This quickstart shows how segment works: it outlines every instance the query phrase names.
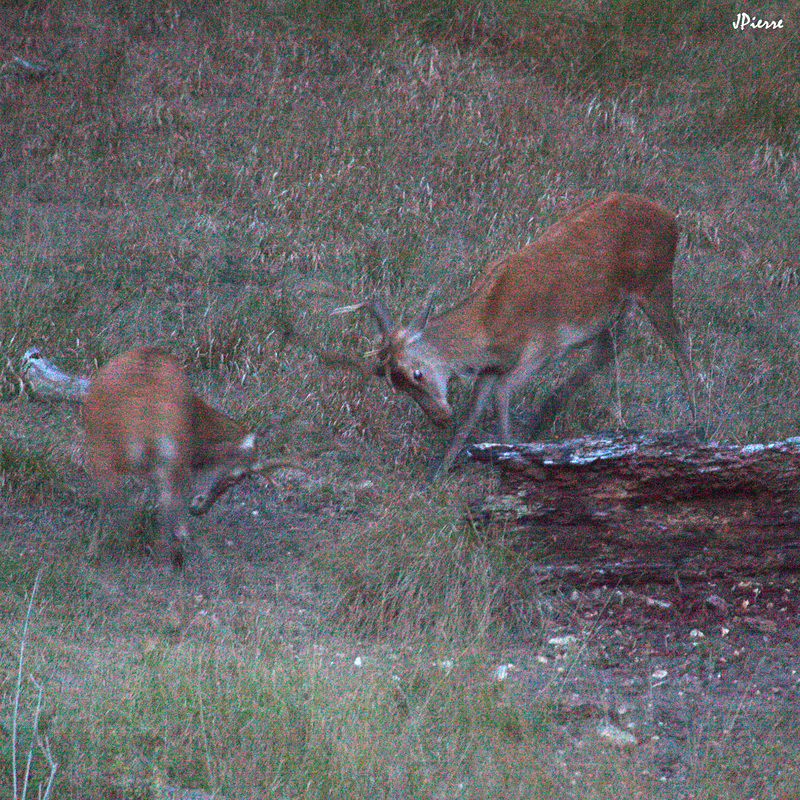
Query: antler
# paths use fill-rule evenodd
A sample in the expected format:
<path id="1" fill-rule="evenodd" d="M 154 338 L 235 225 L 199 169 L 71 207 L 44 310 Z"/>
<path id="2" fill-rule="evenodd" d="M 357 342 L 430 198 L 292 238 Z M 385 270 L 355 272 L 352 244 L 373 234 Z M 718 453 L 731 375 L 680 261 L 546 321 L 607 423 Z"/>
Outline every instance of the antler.
<path id="1" fill-rule="evenodd" d="M 374 299 L 370 301 L 366 300 L 353 305 L 339 307 L 333 310 L 331 314 L 341 315 L 358 311 L 365 308 L 371 312 L 377 323 L 385 340 L 388 339 L 394 325 L 392 318 L 380 301 Z"/>
<path id="2" fill-rule="evenodd" d="M 341 307 L 334 309 L 333 314 L 342 314 L 351 313 L 365 308 L 370 311 L 376 321 L 385 340 L 389 339 L 391 332 L 395 326 L 390 314 L 378 299 L 365 300 L 355 304 Z M 423 301 L 423 306 L 413 325 L 413 330 L 420 332 L 426 327 L 430 313 L 432 309 L 437 286 L 433 286 L 428 290 Z"/>
<path id="3" fill-rule="evenodd" d="M 433 307 L 433 302 L 436 292 L 436 286 L 430 287 L 425 296 L 423 303 L 423 307 L 414 324 L 414 330 L 421 332 L 426 327 L 430 313 Z"/>
<path id="4" fill-rule="evenodd" d="M 290 339 L 310 350 L 315 354 L 320 362 L 326 366 L 345 369 L 357 372 L 366 380 L 375 374 L 375 367 L 365 359 L 356 357 L 342 352 L 321 347 L 312 338 L 298 331 L 292 325 L 284 331 L 285 338 Z"/>

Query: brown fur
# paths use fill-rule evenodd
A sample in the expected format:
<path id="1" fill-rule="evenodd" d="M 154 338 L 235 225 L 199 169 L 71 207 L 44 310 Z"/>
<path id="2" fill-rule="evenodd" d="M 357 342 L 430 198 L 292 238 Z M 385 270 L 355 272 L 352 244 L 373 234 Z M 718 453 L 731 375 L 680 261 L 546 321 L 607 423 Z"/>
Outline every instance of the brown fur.
<path id="1" fill-rule="evenodd" d="M 210 407 L 193 393 L 180 364 L 166 352 L 155 348 L 141 348 L 126 352 L 107 363 L 92 381 L 84 402 L 83 419 L 86 437 L 86 467 L 101 491 L 105 500 L 116 491 L 125 475 L 153 480 L 157 488 L 161 533 L 155 548 L 159 558 L 169 558 L 176 567 L 183 563 L 180 541 L 188 537 L 189 493 L 193 496 L 192 507 L 203 507 L 222 481 L 233 472 L 240 474 L 256 459 L 254 440 L 239 423 Z M 97 555 L 102 514 L 91 543 L 90 556 Z"/>
<path id="2" fill-rule="evenodd" d="M 570 349 L 592 344 L 593 348 L 588 362 L 546 401 L 533 426 L 534 435 L 549 423 L 572 392 L 608 363 L 613 355 L 610 327 L 633 302 L 641 307 L 673 353 L 688 388 L 694 415 L 693 372 L 674 316 L 672 274 L 678 231 L 675 216 L 644 197 L 615 192 L 580 204 L 569 216 L 551 226 L 530 246 L 490 264 L 476 281 L 473 290 L 454 307 L 408 329 L 389 327 L 387 314 L 377 303 L 371 306 L 384 334 L 379 373 L 387 374 L 397 387 L 409 393 L 437 425 L 445 425 L 452 415 L 447 399 L 447 381 L 454 375 L 475 381 L 474 394 L 468 414 L 445 451 L 441 469 L 449 469 L 489 400 L 494 397 L 503 441 L 509 441 L 509 404 L 512 391 L 529 383 L 546 362 Z"/>

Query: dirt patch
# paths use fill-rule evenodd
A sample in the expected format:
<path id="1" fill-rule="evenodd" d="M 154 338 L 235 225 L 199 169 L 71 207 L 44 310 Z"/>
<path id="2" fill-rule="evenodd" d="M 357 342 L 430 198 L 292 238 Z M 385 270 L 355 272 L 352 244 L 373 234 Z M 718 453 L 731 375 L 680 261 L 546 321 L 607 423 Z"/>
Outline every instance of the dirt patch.
<path id="1" fill-rule="evenodd" d="M 731 754 L 754 753 L 750 773 L 741 776 L 741 787 L 759 797 L 778 797 L 767 788 L 797 766 L 800 746 L 795 745 L 800 697 L 800 637 L 796 575 L 775 575 L 760 580 L 738 579 L 683 591 L 679 588 L 654 585 L 631 589 L 598 588 L 585 592 L 573 589 L 551 601 L 552 621 L 531 666 L 529 653 L 518 651 L 526 666 L 520 679 L 528 698 L 553 702 L 564 739 L 573 744 L 597 740 L 628 752 L 642 776 L 652 781 L 652 787 L 671 797 L 690 797 L 699 775 L 723 769 Z M 768 736 L 790 743 L 793 758 L 783 763 L 757 757 L 760 743 Z M 580 769 L 582 746 L 563 748 L 565 769 Z"/>

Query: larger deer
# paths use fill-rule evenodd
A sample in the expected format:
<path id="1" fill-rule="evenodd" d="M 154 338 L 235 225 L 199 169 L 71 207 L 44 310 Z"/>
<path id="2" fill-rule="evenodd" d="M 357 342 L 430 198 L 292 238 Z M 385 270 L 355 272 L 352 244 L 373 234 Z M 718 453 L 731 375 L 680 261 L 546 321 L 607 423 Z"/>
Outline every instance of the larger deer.
<path id="1" fill-rule="evenodd" d="M 108 362 L 87 387 L 82 416 L 86 438 L 86 467 L 103 494 L 100 518 L 92 536 L 89 555 L 95 558 L 99 547 L 104 508 L 125 475 L 152 479 L 157 489 L 161 533 L 154 549 L 158 560 L 169 560 L 176 570 L 183 564 L 182 542 L 188 537 L 188 511 L 202 512 L 227 483 L 234 481 L 253 468 L 257 453 L 255 434 L 249 433 L 238 423 L 209 406 L 193 393 L 180 364 L 166 352 L 155 348 L 142 348 L 126 352 Z"/>
<path id="2" fill-rule="evenodd" d="M 434 472 L 449 470 L 490 399 L 494 397 L 502 441 L 509 442 L 509 404 L 513 391 L 528 384 L 547 362 L 576 347 L 593 346 L 587 362 L 548 398 L 532 422 L 531 433 L 534 437 L 550 423 L 569 397 L 595 373 L 608 365 L 614 356 L 610 327 L 633 303 L 641 307 L 672 352 L 685 382 L 694 419 L 696 415 L 693 371 L 674 315 L 672 273 L 678 235 L 675 216 L 642 196 L 615 192 L 580 204 L 570 215 L 548 228 L 533 244 L 488 266 L 469 294 L 452 308 L 431 318 L 432 297 L 411 327 L 396 327 L 386 309 L 377 301 L 365 301 L 349 308 L 369 308 L 384 335 L 375 372 L 385 375 L 394 386 L 410 394 L 436 425 L 445 426 L 453 414 L 447 396 L 449 380 L 454 376 L 475 382 L 471 403 L 463 421 L 456 430 Z"/>

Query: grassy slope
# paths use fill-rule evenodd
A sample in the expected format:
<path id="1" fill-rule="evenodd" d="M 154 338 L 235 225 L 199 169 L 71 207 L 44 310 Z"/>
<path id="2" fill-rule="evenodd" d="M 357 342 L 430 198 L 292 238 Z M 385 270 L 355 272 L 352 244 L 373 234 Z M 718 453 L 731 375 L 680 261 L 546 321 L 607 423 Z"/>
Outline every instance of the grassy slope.
<path id="1" fill-rule="evenodd" d="M 478 265 L 529 240 L 585 196 L 614 189 L 645 193 L 678 213 L 683 228 L 676 277 L 678 309 L 710 397 L 701 412 L 712 434 L 726 441 L 763 441 L 796 434 L 798 286 L 797 32 L 733 34 L 724 3 L 617 3 L 598 14 L 581 6 L 557 12 L 544 3 L 385 5 L 306 3 L 256 7 L 212 3 L 200 14 L 181 4 L 94 7 L 56 2 L 3 8 L 0 134 L 0 348 L 5 363 L 36 342 L 66 369 L 85 371 L 135 343 L 156 343 L 184 355 L 194 380 L 226 409 L 272 431 L 269 448 L 293 450 L 338 493 L 346 478 L 359 516 L 334 522 L 336 536 L 303 542 L 326 609 L 346 609 L 316 624 L 313 641 L 295 642 L 251 606 L 219 601 L 216 624 L 171 625 L 168 609 L 152 625 L 146 603 L 127 609 L 75 555 L 50 567 L 30 644 L 31 669 L 46 676 L 63 797 L 144 796 L 161 781 L 221 790 L 230 796 L 455 797 L 464 783 L 470 796 L 563 797 L 569 783 L 543 754 L 543 716 L 490 677 L 508 628 L 536 639 L 540 618 L 502 545 L 484 542 L 462 519 L 470 482 L 454 476 L 440 496 L 423 496 L 413 514 L 403 511 L 427 453 L 441 444 L 415 407 L 383 386 L 319 367 L 312 353 L 281 341 L 285 318 L 323 344 L 364 353 L 374 336 L 367 320 L 331 318 L 327 311 L 352 297 L 379 294 L 397 314 L 411 313 L 431 283 L 439 284 L 443 305 L 466 286 Z M 65 489 L 81 462 L 74 414 L 67 409 L 44 410 L 18 400 L 0 406 L 4 505 L 43 531 L 49 522 L 19 502 L 41 499 L 71 508 Z M 556 422 L 555 436 L 600 428 L 619 407 L 628 425 L 670 428 L 688 421 L 676 370 L 646 322 L 633 319 L 618 363 L 619 385 L 601 379 Z M 13 530 L 4 549 L 4 670 L 13 675 L 23 594 L 33 580 Z M 10 67 L 11 54 L 56 61 L 62 73 L 30 81 Z M 639 786 L 623 760 L 613 765 L 615 791 Z M 351 669 L 353 655 L 369 652 L 369 670 Z M 80 495 L 76 513 L 91 517 L 89 502 Z M 380 647 L 352 637 L 380 633 Z M 452 673 L 434 664 L 457 654 Z"/>

